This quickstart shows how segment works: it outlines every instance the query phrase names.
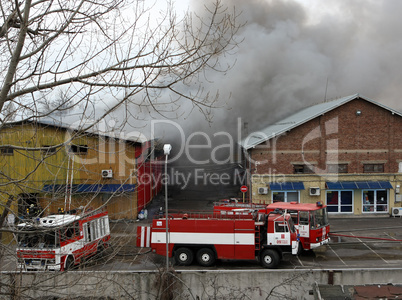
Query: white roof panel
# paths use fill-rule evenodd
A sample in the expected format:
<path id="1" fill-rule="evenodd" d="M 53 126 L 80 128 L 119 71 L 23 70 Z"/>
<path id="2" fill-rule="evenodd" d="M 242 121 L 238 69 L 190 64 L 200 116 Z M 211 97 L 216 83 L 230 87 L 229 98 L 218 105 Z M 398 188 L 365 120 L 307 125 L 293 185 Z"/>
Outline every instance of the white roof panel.
<path id="1" fill-rule="evenodd" d="M 92 128 L 90 123 L 84 123 L 77 125 L 73 125 L 66 123 L 53 119 L 46 118 L 42 118 L 40 120 L 24 119 L 26 120 L 14 121 L 5 123 L 5 125 L 17 125 L 25 122 L 28 123 L 34 123 L 43 125 L 56 127 L 67 130 L 80 130 L 79 126 L 85 127 L 86 126 L 90 128 L 84 132 L 90 134 L 99 136 L 117 139 L 127 141 L 143 144 L 142 143 L 149 142 L 146 136 L 140 132 L 136 131 L 130 132 L 129 136 L 119 131 L 118 132 L 101 130 L 98 125 L 95 124 Z"/>
<path id="2" fill-rule="evenodd" d="M 392 109 L 370 99 L 363 97 L 359 94 L 355 94 L 350 96 L 344 97 L 334 100 L 314 105 L 303 109 L 294 114 L 275 123 L 257 132 L 253 132 L 247 137 L 241 141 L 241 146 L 247 150 L 256 146 L 300 125 L 307 122 L 352 100 L 359 98 L 361 98 L 365 100 L 401 116 L 402 116 L 401 112 Z"/>
<path id="3" fill-rule="evenodd" d="M 27 227 L 27 228 L 40 227 L 44 228 L 45 227 L 49 227 L 47 228 L 65 225 L 71 223 L 76 220 L 79 220 L 81 217 L 77 215 L 61 214 L 59 215 L 50 215 L 46 217 L 40 218 L 39 218 L 38 222 L 34 221 L 18 224 L 18 228 L 21 229 Z"/>

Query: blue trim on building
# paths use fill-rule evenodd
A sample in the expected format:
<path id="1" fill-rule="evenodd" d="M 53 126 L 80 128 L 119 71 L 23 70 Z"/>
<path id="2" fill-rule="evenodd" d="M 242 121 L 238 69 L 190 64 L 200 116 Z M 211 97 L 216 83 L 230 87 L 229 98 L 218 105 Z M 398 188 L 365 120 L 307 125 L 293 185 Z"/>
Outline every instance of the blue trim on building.
<path id="1" fill-rule="evenodd" d="M 71 188 L 71 193 L 110 193 L 135 192 L 135 184 L 73 184 Z M 43 192 L 52 193 L 61 193 L 65 192 L 66 188 L 66 184 L 45 184 L 42 190 Z"/>
<path id="2" fill-rule="evenodd" d="M 305 188 L 303 182 L 284 182 L 280 183 L 274 182 L 270 182 L 269 185 L 271 190 L 304 190 Z"/>
<path id="3" fill-rule="evenodd" d="M 326 182 L 327 189 L 332 190 L 348 190 L 363 189 L 361 190 L 370 189 L 394 189 L 389 181 L 344 181 L 342 182 Z"/>

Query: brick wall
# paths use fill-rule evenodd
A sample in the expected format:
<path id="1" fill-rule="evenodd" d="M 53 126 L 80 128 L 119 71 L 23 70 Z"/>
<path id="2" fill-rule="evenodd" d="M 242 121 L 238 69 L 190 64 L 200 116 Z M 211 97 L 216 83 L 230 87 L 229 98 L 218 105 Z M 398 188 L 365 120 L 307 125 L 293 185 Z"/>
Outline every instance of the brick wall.
<path id="1" fill-rule="evenodd" d="M 398 173 L 398 164 L 402 159 L 402 117 L 367 101 L 357 98 L 325 114 L 303 124 L 280 136 L 270 140 L 250 151 L 252 159 L 261 162 L 255 168 L 255 174 L 270 174 L 274 173 L 293 174 L 293 164 L 298 163 L 302 164 L 307 162 L 326 173 L 326 163 L 348 163 L 348 173 L 363 173 L 363 163 L 384 163 L 384 173 Z M 356 114 L 357 110 L 361 111 L 361 116 Z"/>

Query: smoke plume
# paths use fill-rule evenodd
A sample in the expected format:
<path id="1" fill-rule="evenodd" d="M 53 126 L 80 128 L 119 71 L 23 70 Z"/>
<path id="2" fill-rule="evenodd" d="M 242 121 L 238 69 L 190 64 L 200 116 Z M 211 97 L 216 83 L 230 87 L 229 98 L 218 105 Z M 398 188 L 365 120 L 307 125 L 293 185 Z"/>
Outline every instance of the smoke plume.
<path id="1" fill-rule="evenodd" d="M 309 105 L 357 93 L 396 109 L 402 109 L 402 103 L 398 100 L 401 93 L 402 63 L 400 57 L 402 46 L 399 29 L 402 25 L 400 14 L 402 7 L 402 1 L 332 0 L 323 2 L 319 0 L 306 1 L 284 0 L 224 0 L 223 5 L 236 8 L 241 14 L 238 21 L 245 24 L 240 31 L 238 40 L 243 40 L 234 56 L 236 61 L 234 66 L 224 77 L 220 74 L 209 74 L 214 83 L 210 85 L 211 90 L 219 88 L 221 99 L 229 99 L 226 106 L 215 112 L 213 128 L 230 131 L 235 128 L 235 124 L 238 117 L 249 124 L 251 130 L 257 130 Z M 193 1 L 195 10 L 202 11 L 200 1 Z M 233 56 L 228 56 L 229 61 Z"/>

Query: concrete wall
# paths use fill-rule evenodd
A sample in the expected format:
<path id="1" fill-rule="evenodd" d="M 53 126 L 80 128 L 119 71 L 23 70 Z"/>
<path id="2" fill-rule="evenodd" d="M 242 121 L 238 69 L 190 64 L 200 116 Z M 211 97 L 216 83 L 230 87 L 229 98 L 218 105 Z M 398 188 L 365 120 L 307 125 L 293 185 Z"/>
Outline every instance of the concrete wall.
<path id="1" fill-rule="evenodd" d="M 326 270 L 262 270 L 258 269 L 245 271 L 238 270 L 224 271 L 183 271 L 175 274 L 176 281 L 171 290 L 172 299 L 282 299 L 286 298 L 295 299 L 314 299 L 309 293 L 315 284 L 354 285 L 375 284 L 402 284 L 402 269 L 355 269 L 330 271 Z M 37 299 L 43 297 L 53 297 L 53 299 L 63 299 L 79 297 L 89 299 L 105 298 L 112 299 L 162 299 L 162 295 L 166 295 L 162 283 L 166 281 L 159 272 L 94 272 L 75 271 L 62 273 L 28 273 L 6 272 L 0 273 L 0 299 Z"/>

